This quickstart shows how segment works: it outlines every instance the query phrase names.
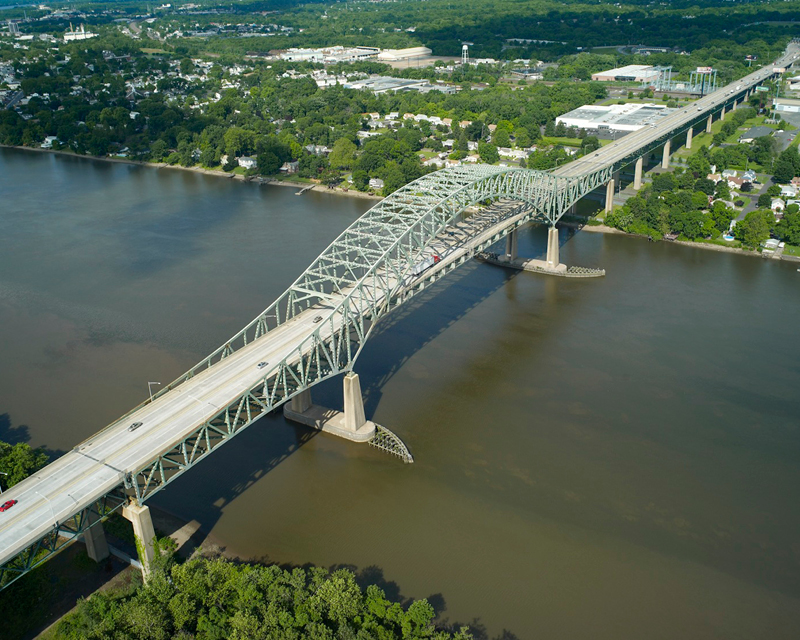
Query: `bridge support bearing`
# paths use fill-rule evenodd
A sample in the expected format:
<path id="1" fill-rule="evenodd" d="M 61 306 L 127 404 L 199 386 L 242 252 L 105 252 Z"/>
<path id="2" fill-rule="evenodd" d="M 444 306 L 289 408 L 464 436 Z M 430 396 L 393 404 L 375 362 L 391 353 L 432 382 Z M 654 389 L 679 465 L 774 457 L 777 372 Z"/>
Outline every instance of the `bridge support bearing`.
<path id="1" fill-rule="evenodd" d="M 604 209 L 605 213 L 610 213 L 613 209 L 613 201 L 615 190 L 615 180 L 613 177 L 607 184 L 606 191 L 605 204 Z"/>
<path id="2" fill-rule="evenodd" d="M 668 169 L 670 160 L 671 148 L 671 140 L 667 140 L 664 145 L 662 159 L 662 169 Z"/>
<path id="3" fill-rule="evenodd" d="M 691 149 L 692 147 L 693 130 L 691 126 L 687 131 L 686 144 L 686 149 Z"/>
<path id="4" fill-rule="evenodd" d="M 142 569 L 143 579 L 147 582 L 150 575 L 152 564 L 155 558 L 155 533 L 151 515 L 148 506 L 132 504 L 123 508 L 122 515 L 132 523 L 135 537 L 137 550 Z"/>
<path id="5" fill-rule="evenodd" d="M 311 403 L 310 390 L 306 390 L 294 397 L 290 403 L 284 406 L 284 418 L 355 442 L 367 442 L 373 439 L 376 433 L 376 426 L 374 422 L 366 421 L 358 373 L 350 372 L 345 375 L 343 383 L 344 391 L 344 411 L 337 411 Z"/>
<path id="6" fill-rule="evenodd" d="M 99 518 L 97 514 L 90 510 L 86 510 L 85 515 L 87 519 L 89 526 L 83 533 L 83 540 L 86 547 L 87 555 L 96 562 L 100 562 L 109 556 L 109 549 L 103 529 L 102 524 L 98 523 Z"/>
<path id="7" fill-rule="evenodd" d="M 516 260 L 518 256 L 518 233 L 516 229 L 506 236 L 506 248 L 505 252 L 506 258 L 510 263 Z"/>
<path id="8" fill-rule="evenodd" d="M 635 164 L 634 179 L 634 183 L 633 187 L 635 191 L 641 189 L 642 183 L 642 179 L 643 165 L 644 157 L 639 157 Z"/>
<path id="9" fill-rule="evenodd" d="M 712 129 L 711 130 L 712 124 L 712 117 L 711 113 L 708 117 L 706 125 L 706 133 L 711 133 Z"/>

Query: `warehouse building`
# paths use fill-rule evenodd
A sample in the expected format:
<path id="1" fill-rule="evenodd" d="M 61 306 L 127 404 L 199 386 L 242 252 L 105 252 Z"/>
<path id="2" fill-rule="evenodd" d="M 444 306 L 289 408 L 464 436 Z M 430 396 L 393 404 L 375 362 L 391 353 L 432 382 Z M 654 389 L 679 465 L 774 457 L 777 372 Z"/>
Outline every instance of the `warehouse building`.
<path id="1" fill-rule="evenodd" d="M 649 65 L 627 65 L 627 66 L 613 69 L 593 74 L 592 81 L 642 82 L 653 81 L 658 78 L 660 71 L 654 67 Z"/>
<path id="2" fill-rule="evenodd" d="M 562 123 L 566 126 L 599 133 L 620 132 L 628 133 L 656 123 L 676 110 L 661 105 L 651 104 L 626 104 L 624 105 L 585 105 L 556 118 L 556 124 Z"/>

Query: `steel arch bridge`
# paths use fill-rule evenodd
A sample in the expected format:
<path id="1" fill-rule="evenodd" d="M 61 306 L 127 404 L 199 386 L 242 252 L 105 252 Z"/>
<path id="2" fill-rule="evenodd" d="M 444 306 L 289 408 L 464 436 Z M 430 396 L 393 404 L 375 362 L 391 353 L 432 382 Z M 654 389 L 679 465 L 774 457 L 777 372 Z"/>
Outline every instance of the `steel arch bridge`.
<path id="1" fill-rule="evenodd" d="M 283 356 L 250 380 L 246 380 L 212 414 L 193 424 L 176 425 L 169 446 L 155 445 L 149 455 L 131 469 L 114 462 L 114 452 L 104 454 L 102 472 L 112 468 L 116 473 L 93 484 L 95 488 L 80 496 L 73 490 L 69 510 L 51 509 L 56 488 L 42 510 L 49 522 L 16 541 L 0 530 L 0 589 L 52 556 L 115 511 L 129 503 L 140 504 L 269 411 L 327 378 L 350 371 L 378 321 L 425 287 L 526 223 L 536 221 L 553 226 L 574 202 L 609 180 L 612 166 L 579 178 L 563 177 L 527 169 L 478 165 L 440 170 L 413 181 L 376 204 L 332 242 L 276 301 L 216 350 L 150 398 L 37 474 L 44 477 L 51 467 L 64 485 L 70 481 L 66 471 L 72 464 L 85 463 L 85 449 L 125 438 L 127 426 L 154 405 L 176 404 L 191 393 L 194 382 L 205 381 L 251 349 L 263 349 L 291 329 L 297 336 Z M 41 487 L 32 476 L 5 493 L 11 494 Z M 435 250 L 442 260 L 421 273 L 417 269 Z M 508 201 L 498 208 L 466 210 L 477 205 L 499 200 Z M 84 477 L 99 471 L 83 464 Z"/>
<path id="2" fill-rule="evenodd" d="M 575 178 L 557 177 L 546 172 L 479 164 L 469 167 L 456 167 L 440 170 L 413 181 L 382 200 L 360 217 L 323 251 L 306 270 L 279 298 L 228 341 L 154 396 L 159 397 L 248 344 L 269 335 L 274 330 L 311 309 L 324 309 L 323 319 L 312 332 L 297 344 L 292 354 L 273 366 L 250 393 L 270 411 L 296 394 L 331 376 L 351 370 L 375 324 L 380 318 L 412 296 L 420 285 L 448 270 L 440 269 L 422 278 L 414 277 L 414 267 L 423 261 L 435 240 L 440 239 L 470 206 L 485 202 L 506 199 L 522 203 L 513 216 L 507 216 L 497 222 L 490 245 L 521 225 L 534 221 L 554 225 L 574 203 L 610 179 L 613 167 L 606 167 L 592 174 Z M 486 242 L 473 246 L 475 238 L 467 238 L 466 259 L 488 246 Z M 452 259 L 441 266 L 464 264 Z"/>

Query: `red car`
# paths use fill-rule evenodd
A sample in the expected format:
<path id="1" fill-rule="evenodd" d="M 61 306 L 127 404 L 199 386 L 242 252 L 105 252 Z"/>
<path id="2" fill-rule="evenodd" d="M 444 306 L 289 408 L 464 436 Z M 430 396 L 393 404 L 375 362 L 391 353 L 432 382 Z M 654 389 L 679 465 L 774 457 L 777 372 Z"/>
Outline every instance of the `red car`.
<path id="1" fill-rule="evenodd" d="M 3 512 L 9 509 L 13 506 L 19 501 L 15 500 L 8 500 L 0 506 L 0 512 Z"/>

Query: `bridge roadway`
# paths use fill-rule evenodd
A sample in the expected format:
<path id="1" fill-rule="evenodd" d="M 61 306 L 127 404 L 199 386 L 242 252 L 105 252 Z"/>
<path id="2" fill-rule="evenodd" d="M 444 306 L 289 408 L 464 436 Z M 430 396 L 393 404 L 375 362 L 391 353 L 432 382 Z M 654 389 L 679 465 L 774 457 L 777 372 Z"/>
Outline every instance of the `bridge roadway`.
<path id="1" fill-rule="evenodd" d="M 9 510 L 0 514 L 0 568 L 62 524 L 123 484 L 126 474 L 138 472 L 175 446 L 258 384 L 275 363 L 300 359 L 298 344 L 311 345 L 309 338 L 318 328 L 320 340 L 332 336 L 343 326 L 342 314 L 333 312 L 349 293 L 355 295 L 356 288 L 316 297 L 322 300 L 212 365 L 156 397 L 154 401 L 143 405 L 79 445 L 59 459 L 4 493 L 3 500 L 15 499 L 19 502 Z M 772 74 L 771 69 L 761 69 L 669 116 L 656 127 L 642 129 L 604 147 L 589 157 L 579 159 L 552 173 L 564 177 L 583 176 L 630 159 L 636 152 L 701 117 L 698 105 L 708 115 Z M 507 201 L 452 224 L 429 243 L 422 257 L 435 252 L 442 256 L 441 261 L 418 277 L 406 276 L 400 287 L 400 297 L 426 280 L 470 258 L 477 248 L 502 237 L 530 214 Z M 390 284 L 387 290 L 398 284 L 396 273 L 386 261 L 377 274 Z M 788 66 L 797 56 L 798 47 L 793 44 L 774 66 Z M 363 309 L 377 308 L 381 300 L 365 301 Z M 262 371 L 256 366 L 262 361 L 270 365 Z M 142 422 L 139 428 L 129 431 L 130 424 Z M 500 174 L 486 167 L 486 176 Z M 316 316 L 323 316 L 323 322 L 315 322 Z"/>
<path id="2" fill-rule="evenodd" d="M 626 135 L 615 142 L 602 147 L 594 153 L 571 162 L 551 172 L 554 176 L 575 177 L 591 173 L 604 166 L 626 164 L 625 160 L 636 155 L 637 151 L 664 140 L 671 131 L 675 135 L 688 128 L 694 121 L 707 117 L 773 75 L 772 67 L 788 67 L 796 60 L 800 51 L 800 45 L 792 41 L 783 56 L 767 67 L 759 69 L 748 75 L 694 102 L 659 120 L 656 126 L 648 126 Z M 618 170 L 622 165 L 614 167 Z"/>
<path id="3" fill-rule="evenodd" d="M 19 503 L 0 515 L 0 566 L 54 529 L 55 522 L 63 522 L 122 484 L 125 473 L 143 468 L 161 452 L 167 451 L 194 431 L 201 422 L 209 420 L 259 382 L 264 375 L 257 365 L 261 362 L 275 363 L 296 353 L 296 346 L 319 326 L 322 333 L 328 335 L 338 327 L 336 319 L 331 323 L 326 315 L 349 291 L 344 290 L 324 304 L 316 305 L 237 351 L 90 438 L 32 476 L 3 493 L 3 499 L 17 499 Z M 442 257 L 441 261 L 415 278 L 409 278 L 404 288 L 409 289 L 471 255 L 474 249 L 522 217 L 514 204 L 501 202 L 495 207 L 481 211 L 454 225 L 431 242 L 431 250 Z M 140 421 L 143 426 L 129 432 L 129 425 Z M 313 322 L 317 316 L 325 316 L 326 322 Z"/>

